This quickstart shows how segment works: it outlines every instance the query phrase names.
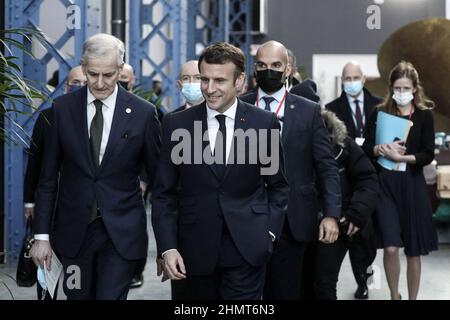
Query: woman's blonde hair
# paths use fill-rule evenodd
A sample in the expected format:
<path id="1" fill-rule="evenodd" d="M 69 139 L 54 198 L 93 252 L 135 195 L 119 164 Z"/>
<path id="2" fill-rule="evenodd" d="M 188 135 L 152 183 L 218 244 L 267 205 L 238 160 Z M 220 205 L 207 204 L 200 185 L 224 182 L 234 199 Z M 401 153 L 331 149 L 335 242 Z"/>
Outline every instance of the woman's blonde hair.
<path id="1" fill-rule="evenodd" d="M 413 93 L 414 97 L 413 101 L 414 107 L 420 110 L 433 109 L 434 107 L 434 102 L 429 99 L 425 96 L 423 88 L 420 83 L 419 76 L 417 71 L 411 63 L 406 61 L 400 61 L 391 71 L 389 77 L 389 87 L 388 92 L 382 103 L 377 106 L 380 110 L 390 114 L 398 115 L 397 103 L 392 99 L 394 82 L 401 78 L 407 78 L 411 80 L 413 84 L 413 88 L 417 90 Z"/>

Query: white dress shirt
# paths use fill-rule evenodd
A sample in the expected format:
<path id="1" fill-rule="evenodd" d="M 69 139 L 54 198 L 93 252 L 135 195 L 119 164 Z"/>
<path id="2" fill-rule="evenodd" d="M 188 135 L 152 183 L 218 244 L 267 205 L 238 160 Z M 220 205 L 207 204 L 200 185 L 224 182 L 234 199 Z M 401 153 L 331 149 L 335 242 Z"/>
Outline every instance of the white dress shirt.
<path id="1" fill-rule="evenodd" d="M 225 120 L 226 132 L 226 158 L 228 164 L 228 158 L 230 153 L 232 141 L 233 140 L 235 120 L 237 107 L 237 98 L 235 100 L 231 107 L 223 113 L 219 113 L 218 111 L 212 109 L 207 106 L 207 124 L 208 134 L 211 150 L 214 151 L 217 132 L 219 131 L 219 122 L 215 116 L 222 114 L 226 116 Z"/>
<path id="2" fill-rule="evenodd" d="M 265 110 L 265 102 L 263 99 L 264 97 L 269 96 L 273 97 L 276 100 L 273 100 L 270 104 L 270 111 L 276 113 L 278 118 L 280 119 L 284 118 L 285 105 L 285 101 L 286 100 L 282 101 L 285 94 L 286 94 L 286 90 L 285 86 L 284 86 L 270 96 L 266 93 L 260 88 L 258 88 L 258 104 L 254 103 L 260 108 Z M 283 127 L 283 121 L 280 121 L 280 134 L 282 133 Z M 279 111 L 277 114 L 276 112 L 279 107 L 280 107 Z M 280 105 L 281 101 L 282 103 L 281 108 Z"/>
<path id="3" fill-rule="evenodd" d="M 116 84 L 114 91 L 109 97 L 104 100 L 102 100 L 103 104 L 102 108 L 103 120 L 103 128 L 101 145 L 99 155 L 99 163 L 101 163 L 103 156 L 105 152 L 111 129 L 112 121 L 114 113 L 118 90 L 118 86 Z M 88 88 L 87 93 L 87 113 L 88 135 L 90 138 L 90 132 L 89 128 L 96 112 L 96 109 L 94 103 L 95 97 Z M 49 240 L 49 234 L 36 234 L 33 239 L 40 240 Z"/>
<path id="4" fill-rule="evenodd" d="M 102 138 L 99 155 L 99 164 L 100 164 L 104 155 L 109 138 L 112 123 L 116 102 L 118 90 L 117 84 L 112 94 L 104 100 L 102 100 L 103 106 L 102 105 L 103 123 L 103 129 Z M 95 106 L 93 102 L 97 99 L 95 97 L 88 88 L 87 99 L 87 120 L 88 134 L 90 138 L 90 126 L 96 112 Z"/>

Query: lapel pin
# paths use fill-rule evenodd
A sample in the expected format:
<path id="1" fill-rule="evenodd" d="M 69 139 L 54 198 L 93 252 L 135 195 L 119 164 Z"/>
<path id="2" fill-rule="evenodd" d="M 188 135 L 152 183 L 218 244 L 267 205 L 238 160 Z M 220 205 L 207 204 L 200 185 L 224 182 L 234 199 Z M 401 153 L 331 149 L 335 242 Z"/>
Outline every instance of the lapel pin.
<path id="1" fill-rule="evenodd" d="M 245 122 L 246 121 L 245 118 L 240 118 L 241 123 L 242 122 Z"/>
<path id="2" fill-rule="evenodd" d="M 292 104 L 290 105 L 289 106 L 290 109 L 294 109 L 296 107 Z"/>
<path id="3" fill-rule="evenodd" d="M 127 114 L 131 113 L 131 109 L 129 108 L 128 107 L 125 111 L 127 112 L 125 113 L 129 113 Z"/>

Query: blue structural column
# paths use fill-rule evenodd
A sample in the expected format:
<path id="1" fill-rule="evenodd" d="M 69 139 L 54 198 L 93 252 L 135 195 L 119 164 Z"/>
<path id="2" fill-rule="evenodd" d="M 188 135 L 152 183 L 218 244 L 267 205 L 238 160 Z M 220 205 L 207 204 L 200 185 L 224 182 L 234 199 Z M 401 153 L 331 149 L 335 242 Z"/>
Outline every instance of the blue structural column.
<path id="1" fill-rule="evenodd" d="M 40 110 L 49 107 L 52 99 L 62 94 L 65 80 L 70 68 L 79 64 L 82 51 L 82 45 L 87 37 L 100 31 L 101 11 L 101 0 L 58 0 L 66 9 L 66 26 L 59 26 L 66 29 L 58 39 L 49 39 L 43 44 L 46 51 L 42 58 L 37 59 L 27 56 L 21 51 L 13 48 L 12 55 L 18 58 L 16 62 L 21 69 L 24 77 L 35 81 L 36 86 L 43 91 L 48 93 L 49 97 L 48 101 L 36 101 L 35 108 Z M 5 144 L 4 155 L 5 169 L 5 248 L 7 252 L 7 263 L 16 264 L 24 232 L 23 181 L 27 155 L 25 145 Z M 38 30 L 40 25 L 39 17 L 41 13 L 42 0 L 26 0 L 20 1 L 6 0 L 6 28 L 26 28 Z M 16 123 L 25 129 L 24 140 L 29 140 L 38 112 L 33 112 L 27 107 L 21 105 L 16 108 L 23 113 L 10 113 L 10 117 L 14 117 Z M 53 60 L 57 61 L 58 66 L 60 83 L 53 92 L 49 92 L 45 85 L 47 80 L 47 70 L 49 63 Z M 7 120 L 4 127 L 10 135 L 21 134 L 15 123 Z M 74 52 L 68 54 L 63 52 L 62 48 L 72 39 L 74 40 Z M 26 40 L 16 36 L 16 40 L 22 42 Z M 31 50 L 31 43 L 26 43 L 29 47 Z"/>
<path id="2" fill-rule="evenodd" d="M 174 106 L 179 105 L 180 101 L 176 85 L 176 81 L 179 74 L 181 50 L 181 0 L 154 0 L 149 2 L 141 0 L 129 0 L 130 13 L 129 24 L 129 62 L 134 67 L 138 80 L 139 85 L 144 89 L 148 90 L 152 88 L 152 80 L 157 78 L 161 80 L 163 85 L 162 90 L 163 97 L 170 97 L 170 105 Z"/>
<path id="3" fill-rule="evenodd" d="M 215 1 L 205 0 L 164 0 L 156 1 L 130 0 L 130 19 L 129 52 L 130 62 L 134 67 L 141 84 L 148 89 L 151 85 L 152 77 L 157 76 L 163 80 L 163 95 L 170 98 L 169 108 L 177 108 L 180 104 L 180 97 L 176 84 L 181 64 L 190 59 L 197 59 L 201 50 L 211 43 L 219 41 L 229 41 L 241 48 L 247 56 L 247 73 L 251 74 L 251 57 L 250 53 L 251 35 L 251 15 L 252 11 L 251 0 L 219 0 Z M 155 39 L 162 41 L 163 46 L 151 46 L 151 42 Z M 150 75 L 146 74 L 144 64 L 154 71 Z M 158 15 L 158 6 L 164 6 L 163 16 Z M 155 59 L 155 53 L 162 54 L 163 58 Z"/>

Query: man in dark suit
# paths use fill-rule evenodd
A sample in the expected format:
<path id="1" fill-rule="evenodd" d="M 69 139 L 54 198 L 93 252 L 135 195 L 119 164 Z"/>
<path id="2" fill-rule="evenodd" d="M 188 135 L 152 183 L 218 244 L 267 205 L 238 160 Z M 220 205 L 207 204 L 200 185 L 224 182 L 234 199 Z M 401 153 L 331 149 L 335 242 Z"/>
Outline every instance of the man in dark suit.
<path id="1" fill-rule="evenodd" d="M 282 143 L 285 151 L 286 173 L 290 188 L 288 207 L 282 235 L 276 242 L 273 255 L 268 266 L 264 295 L 264 299 L 299 299 L 303 289 L 302 280 L 305 276 L 304 263 L 304 256 L 309 244 L 314 243 L 319 240 L 325 243 L 333 243 L 338 237 L 338 227 L 337 220 L 341 217 L 340 202 L 340 188 L 338 172 L 332 153 L 327 130 L 320 114 L 320 106 L 310 100 L 288 93 L 284 85 L 286 76 L 290 70 L 286 49 L 280 42 L 270 41 L 262 45 L 257 52 L 254 65 L 258 87 L 257 91 L 242 96 L 242 100 L 254 104 L 258 107 L 274 112 L 282 121 Z M 319 221 L 318 217 L 317 192 L 316 182 L 320 184 L 321 196 L 323 200 L 323 219 Z"/>
<path id="2" fill-rule="evenodd" d="M 154 180 L 159 155 L 160 131 L 155 108 L 117 85 L 125 50 L 121 40 L 106 34 L 96 34 L 84 43 L 81 64 L 87 79 L 88 86 L 54 100 L 52 128 L 45 154 L 37 192 L 34 224 L 35 240 L 32 250 L 32 256 L 36 263 L 50 268 L 53 246 L 58 254 L 65 271 L 64 290 L 68 299 L 126 299 L 130 282 L 136 269 L 137 261 L 146 257 L 148 242 L 145 210 L 139 186 L 139 173 L 143 166 L 147 171 L 150 182 Z M 50 228 L 56 201 L 56 208 L 54 233 Z"/>
<path id="3" fill-rule="evenodd" d="M 370 116 L 373 110 L 377 104 L 381 103 L 382 98 L 372 95 L 364 86 L 366 79 L 359 63 L 355 61 L 350 61 L 343 67 L 342 76 L 343 91 L 341 96 L 326 105 L 325 107 L 336 114 L 338 118 L 345 123 L 349 137 L 355 140 L 360 147 L 364 141 L 363 133 L 366 121 Z M 354 276 L 358 286 L 354 296 L 358 299 L 368 299 L 368 293 L 367 280 L 372 274 L 367 271 L 373 262 L 376 256 L 376 248 L 372 233 L 372 222 L 369 218 L 369 222 L 363 233 L 359 232 L 353 238 L 349 246 L 349 254 Z"/>
<path id="4" fill-rule="evenodd" d="M 343 69 L 342 76 L 343 91 L 341 96 L 327 104 L 325 107 L 336 114 L 340 120 L 344 122 L 347 128 L 349 136 L 354 139 L 363 137 L 364 126 L 375 106 L 381 102 L 382 98 L 372 95 L 364 86 L 366 79 L 359 63 L 355 61 L 351 61 L 346 64 Z M 357 143 L 361 146 L 363 140 L 357 139 Z"/>
<path id="5" fill-rule="evenodd" d="M 236 299 L 257 300 L 261 298 L 266 265 L 272 250 L 272 239 L 280 236 L 283 218 L 283 208 L 287 203 L 288 188 L 283 172 L 284 167 L 282 151 L 279 140 L 279 124 L 275 115 L 256 108 L 239 100 L 236 95 L 245 78 L 245 58 L 241 50 L 228 43 L 216 43 L 206 48 L 198 59 L 201 78 L 201 87 L 205 102 L 184 111 L 167 115 L 163 122 L 163 138 L 159 170 L 153 196 L 152 222 L 157 243 L 158 254 L 162 254 L 166 274 L 173 280 L 184 281 L 187 295 L 184 299 Z M 265 162 L 251 146 L 256 146 L 260 152 L 270 154 L 271 161 Z M 180 150 L 180 144 L 193 141 Z M 180 134 L 186 136 L 177 144 Z M 242 139 L 242 133 L 249 134 L 247 138 Z M 272 172 L 263 172 L 270 166 Z M 268 144 L 263 142 L 270 135 Z"/>
<path id="6" fill-rule="evenodd" d="M 46 135 L 50 132 L 51 126 L 50 122 L 52 119 L 52 108 L 48 108 L 41 111 L 38 116 L 34 125 L 30 147 L 27 151 L 28 158 L 24 181 L 24 204 L 25 218 L 29 219 L 34 217 L 35 198 L 35 194 L 39 180 L 44 152 L 44 148 L 46 139 Z M 86 85 L 86 77 L 83 73 L 81 66 L 76 66 L 70 70 L 64 86 L 64 93 L 72 92 Z M 43 290 L 37 282 L 37 292 L 38 300 L 42 300 Z M 50 294 L 46 294 L 45 300 L 52 300 Z M 54 296 L 54 300 L 56 301 L 57 291 L 56 289 Z"/>

